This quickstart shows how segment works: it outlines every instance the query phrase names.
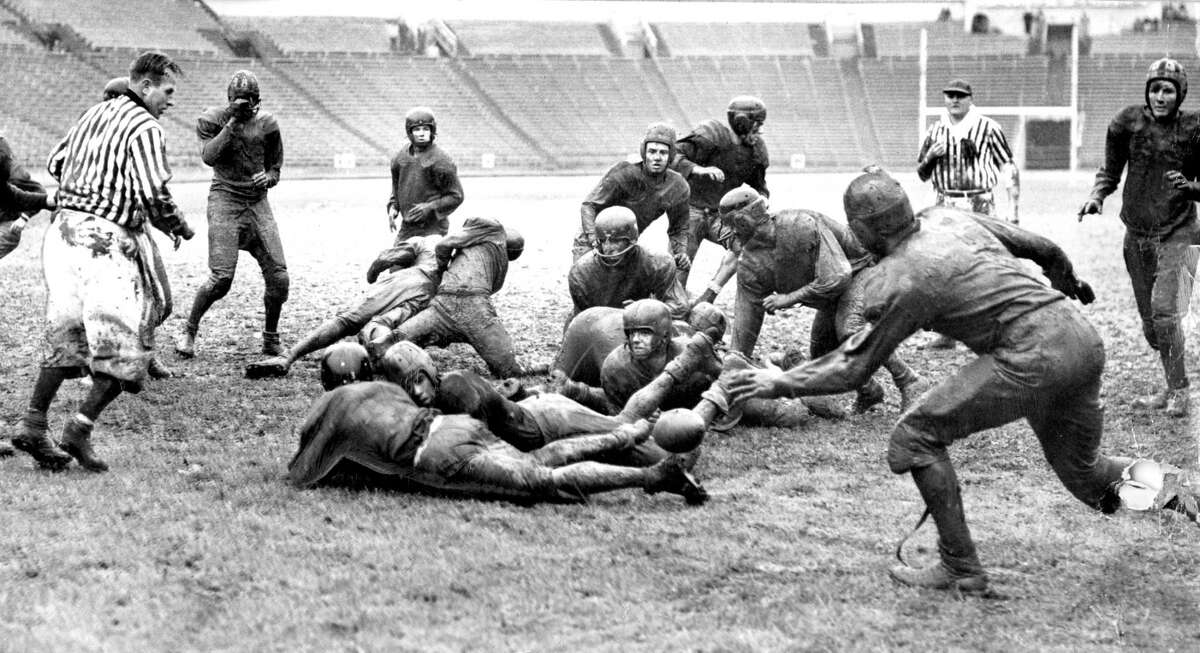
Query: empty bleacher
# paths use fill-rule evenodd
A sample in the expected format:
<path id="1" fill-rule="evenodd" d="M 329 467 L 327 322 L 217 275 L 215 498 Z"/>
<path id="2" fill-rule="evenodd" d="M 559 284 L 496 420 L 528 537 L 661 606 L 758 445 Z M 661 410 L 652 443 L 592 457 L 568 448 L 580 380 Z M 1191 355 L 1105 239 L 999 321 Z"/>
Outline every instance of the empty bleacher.
<path id="1" fill-rule="evenodd" d="M 989 55 L 1022 56 L 1027 52 L 1028 42 L 1026 37 L 1000 34 L 975 34 L 964 31 L 960 24 L 937 22 L 872 24 L 868 33 L 873 34 L 875 55 L 880 57 L 897 56 L 913 56 L 919 53 L 920 31 L 926 29 L 928 51 L 931 56 L 984 56 Z"/>
<path id="2" fill-rule="evenodd" d="M 808 24 L 794 23 L 701 23 L 693 22 L 667 23 L 659 22 L 654 25 L 656 34 L 663 40 L 670 54 L 676 56 L 734 54 L 739 55 L 764 55 L 813 56 L 813 49 Z"/>
<path id="3" fill-rule="evenodd" d="M 37 22 L 67 24 L 94 47 L 156 49 L 218 53 L 218 46 L 203 36 L 200 30 L 220 31 L 220 25 L 207 13 L 190 0 L 123 0 L 118 5 L 90 0 L 9 0 L 10 4 Z"/>
<path id="4" fill-rule="evenodd" d="M 449 26 L 456 35 L 461 53 L 478 56 L 502 54 L 509 55 L 608 55 L 609 51 L 601 35 L 600 26 L 593 22 L 528 22 L 481 20 L 460 21 L 449 22 Z"/>
<path id="5" fill-rule="evenodd" d="M 351 17 L 244 17 L 225 20 L 233 28 L 258 31 L 266 36 L 284 53 L 362 52 L 386 53 L 391 50 L 391 37 L 387 20 L 375 18 Z"/>
<path id="6" fill-rule="evenodd" d="M 1128 31 L 1115 34 L 1095 35 L 1091 42 L 1091 54 L 1096 55 L 1142 55 L 1156 58 L 1162 56 L 1187 57 L 1196 55 L 1196 41 L 1197 31 L 1194 23 L 1170 22 L 1164 24 L 1156 31 L 1146 31 L 1142 32 Z"/>
<path id="7" fill-rule="evenodd" d="M 77 58 L 67 53 L 49 52 L 41 48 L 29 48 L 9 46 L 0 58 L 0 84 L 5 90 L 0 95 L 0 124 L 18 156 L 29 165 L 43 166 L 50 151 L 84 110 L 99 100 L 102 89 L 108 78 L 105 74 L 85 65 Z"/>

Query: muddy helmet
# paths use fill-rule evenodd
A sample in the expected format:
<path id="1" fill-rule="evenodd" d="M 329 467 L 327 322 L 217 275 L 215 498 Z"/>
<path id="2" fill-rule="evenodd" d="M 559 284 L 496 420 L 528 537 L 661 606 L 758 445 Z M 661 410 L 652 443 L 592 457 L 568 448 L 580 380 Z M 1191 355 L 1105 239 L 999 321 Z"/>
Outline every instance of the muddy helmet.
<path id="1" fill-rule="evenodd" d="M 876 166 L 869 166 L 866 171 L 851 182 L 844 193 L 843 202 L 848 224 L 866 247 L 871 248 L 874 237 L 887 236 L 900 232 L 914 222 L 914 214 L 908 197 L 898 181 Z"/>
<path id="2" fill-rule="evenodd" d="M 653 142 L 667 145 L 669 149 L 668 154 L 668 166 L 674 158 L 676 150 L 676 143 L 677 137 L 675 129 L 671 126 L 662 122 L 656 122 L 649 125 L 643 138 L 640 150 L 641 158 L 645 162 L 646 154 L 647 144 Z"/>
<path id="3" fill-rule="evenodd" d="M 1162 79 L 1172 82 L 1176 88 L 1178 96 L 1177 108 L 1183 102 L 1187 93 L 1187 76 L 1184 67 L 1175 59 L 1164 57 L 1151 64 L 1147 73 L 1145 89 L 1147 94 L 1147 104 L 1149 104 L 1148 96 L 1150 85 L 1153 81 Z"/>
<path id="4" fill-rule="evenodd" d="M 105 86 L 103 92 L 103 100 L 109 100 L 124 95 L 128 88 L 128 77 L 124 76 L 114 78 L 108 81 Z"/>
<path id="5" fill-rule="evenodd" d="M 400 341 L 388 348 L 378 362 L 379 372 L 386 380 L 399 385 L 407 391 L 410 390 L 418 374 L 425 374 L 436 387 L 439 378 L 432 359 L 426 351 L 410 341 Z"/>
<path id="6" fill-rule="evenodd" d="M 410 109 L 405 116 L 405 130 L 411 141 L 413 128 L 420 126 L 428 126 L 431 130 L 431 141 L 436 138 L 437 130 L 437 125 L 435 117 L 432 111 L 429 107 L 421 106 Z"/>
<path id="7" fill-rule="evenodd" d="M 504 227 L 506 238 L 506 252 L 509 261 L 513 261 L 520 257 L 523 252 L 525 245 L 525 240 L 522 234 L 514 228 L 510 227 Z"/>
<path id="8" fill-rule="evenodd" d="M 647 298 L 634 301 L 623 309 L 623 329 L 627 335 L 632 331 L 641 330 L 650 330 L 662 341 L 669 339 L 673 332 L 673 322 L 669 307 L 661 301 Z"/>
<path id="9" fill-rule="evenodd" d="M 629 208 L 621 206 L 613 206 L 604 209 L 597 214 L 594 226 L 597 245 L 596 255 L 603 264 L 611 266 L 619 265 L 636 245 L 639 233 L 635 214 Z M 620 251 L 612 254 L 606 254 L 601 251 L 601 246 L 608 240 L 629 240 L 629 245 Z"/>
<path id="10" fill-rule="evenodd" d="M 247 70 L 238 70 L 232 75 L 227 88 L 227 94 L 228 100 L 232 101 L 239 98 L 249 99 L 253 105 L 260 103 L 260 84 L 255 74 Z"/>
<path id="11" fill-rule="evenodd" d="M 740 239 L 744 240 L 752 236 L 757 227 L 767 221 L 770 216 L 767 210 L 766 201 L 758 192 L 748 186 L 744 185 L 729 191 L 721 198 L 718 209 L 721 221 L 730 227 Z"/>
<path id="12" fill-rule="evenodd" d="M 756 123 L 762 123 L 766 121 L 767 111 L 765 105 L 759 98 L 747 95 L 732 97 L 727 109 L 727 119 L 730 127 L 737 135 L 744 135 L 750 133 Z"/>
<path id="13" fill-rule="evenodd" d="M 340 386 L 360 381 L 367 381 L 372 379 L 372 373 L 367 350 L 361 344 L 343 341 L 333 344 L 326 349 L 321 361 L 321 384 L 327 392 Z"/>

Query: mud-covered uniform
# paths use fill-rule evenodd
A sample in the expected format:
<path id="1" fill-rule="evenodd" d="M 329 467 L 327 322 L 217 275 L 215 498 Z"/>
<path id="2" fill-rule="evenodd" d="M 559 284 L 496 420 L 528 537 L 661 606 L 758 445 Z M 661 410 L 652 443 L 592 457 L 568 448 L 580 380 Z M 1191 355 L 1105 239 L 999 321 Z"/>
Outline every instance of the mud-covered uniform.
<path id="1" fill-rule="evenodd" d="M 1190 285 L 1195 272 L 1195 261 L 1186 257 L 1187 247 L 1200 243 L 1200 230 L 1197 226 L 1197 213 L 1192 194 L 1174 188 L 1163 176 L 1169 171 L 1180 171 L 1189 179 L 1197 179 L 1200 168 L 1200 113 L 1179 111 L 1170 120 L 1156 121 L 1147 105 L 1133 105 L 1119 112 L 1107 129 L 1104 163 L 1097 173 L 1090 198 L 1101 202 L 1117 189 L 1123 170 L 1127 170 L 1122 195 L 1121 219 L 1126 228 L 1123 251 L 1145 337 L 1150 346 L 1160 353 L 1169 389 L 1188 387 L 1184 358 L 1186 342 L 1179 323 L 1186 308 L 1179 299 L 1191 296 L 1181 285 Z"/>
<path id="2" fill-rule="evenodd" d="M 688 135 L 679 140 L 672 168 L 680 173 L 690 186 L 688 237 L 688 255 L 693 261 L 702 241 L 708 240 L 729 249 L 737 246 L 730 230 L 720 220 L 718 210 L 720 200 L 727 192 L 745 183 L 765 197 L 769 197 L 765 176 L 770 161 L 765 142 L 756 135 L 749 146 L 725 123 L 711 119 L 702 122 Z M 697 166 L 718 167 L 724 174 L 724 181 L 720 182 L 691 173 Z"/>
<path id="3" fill-rule="evenodd" d="M 571 268 L 568 274 L 568 285 L 576 314 L 593 306 L 621 308 L 629 301 L 648 298 L 657 299 L 667 304 L 674 319 L 685 319 L 690 309 L 690 301 L 678 279 L 674 260 L 669 255 L 649 252 L 636 243 L 619 264 L 612 266 L 604 264 L 593 250 L 580 257 Z"/>
<path id="4" fill-rule="evenodd" d="M 387 205 L 389 212 L 396 211 L 403 221 L 396 237 L 397 242 L 416 236 L 433 235 L 445 235 L 449 228 L 448 216 L 463 202 L 464 197 L 456 166 L 452 159 L 435 144 L 431 143 L 422 150 L 410 144 L 399 151 L 391 160 L 392 191 Z M 421 211 L 413 212 L 413 207 L 424 207 Z"/>
<path id="5" fill-rule="evenodd" d="M 435 247 L 440 266 L 445 267 L 439 289 L 429 306 L 395 328 L 389 338 L 390 342 L 409 340 L 420 346 L 446 346 L 460 341 L 470 344 L 484 360 L 492 374 L 500 378 L 523 375 L 524 371 L 517 361 L 511 337 L 498 316 L 490 296 L 502 288 L 508 269 L 505 228 L 497 221 L 489 218 L 472 217 L 467 219 L 460 230 L 443 238 Z"/>
<path id="6" fill-rule="evenodd" d="M 893 473 L 912 472 L 938 526 L 943 561 L 960 572 L 980 571 L 960 503 L 946 498 L 958 493 L 946 447 L 970 434 L 1025 418 L 1038 437 L 1048 462 L 1070 493 L 1091 507 L 1111 513 L 1120 503 L 1112 487 L 1121 477 L 1122 464 L 1099 453 L 1103 416 L 1099 396 L 1105 356 L 1102 340 L 1078 308 L 1057 287 L 1073 293 L 1077 283 L 1070 263 L 1061 249 L 1047 239 L 1004 222 L 949 208 L 934 207 L 917 214 L 921 226 L 881 259 L 867 279 L 864 298 L 866 315 L 874 325 L 851 336 L 834 352 L 789 370 L 777 384 L 782 397 L 847 391 L 863 383 L 908 336 L 929 327 L 967 345 L 978 357 L 927 393 L 901 418 L 891 434 L 887 458 Z M 1039 263 L 1053 287 L 1028 269 L 1017 256 Z"/>
<path id="7" fill-rule="evenodd" d="M 592 493 L 623 488 L 645 487 L 652 492 L 658 469 L 609 465 L 589 460 L 628 449 L 633 439 L 618 432 L 586 435 L 554 441 L 526 453 L 492 433 L 484 422 L 465 415 L 443 415 L 437 410 L 417 407 L 400 386 L 384 382 L 365 382 L 340 387 L 318 399 L 299 430 L 300 448 L 289 465 L 290 480 L 305 488 L 357 467 L 430 490 L 476 495 L 498 496 L 521 500 L 578 501 Z"/>
<path id="8" fill-rule="evenodd" d="M 608 170 L 597 185 L 584 200 L 581 206 L 581 228 L 574 241 L 573 254 L 574 261 L 593 248 L 595 237 L 595 218 L 600 211 L 613 206 L 622 206 L 630 209 L 635 215 L 639 234 L 643 233 L 648 226 L 665 213 L 668 221 L 669 248 L 672 255 L 686 254 L 688 245 L 689 185 L 678 172 L 668 169 L 658 176 L 647 173 L 642 163 L 619 162 Z"/>
<path id="9" fill-rule="evenodd" d="M 441 277 L 436 251 L 440 236 L 415 236 L 402 241 L 378 257 L 376 265 L 385 269 L 373 271 L 377 274 L 358 305 L 351 309 L 339 312 L 336 317 L 348 333 L 362 329 L 361 339 L 366 342 L 385 334 L 427 307 L 435 295 Z M 387 266 L 388 261 L 404 262 Z"/>
<path id="10" fill-rule="evenodd" d="M 775 293 L 787 295 L 787 304 L 805 306 L 816 310 L 811 329 L 809 347 L 810 357 L 815 358 L 835 349 L 840 342 L 866 326 L 862 304 L 864 277 L 860 273 L 872 266 L 874 258 L 855 238 L 847 226 L 819 212 L 801 209 L 788 209 L 771 214 L 769 225 L 761 226 L 744 245 L 738 261 L 738 285 L 731 348 L 748 356 L 753 353 L 764 317 L 763 299 Z M 894 354 L 885 365 L 900 387 L 917 378 L 911 368 Z M 872 395 L 881 392 L 871 381 L 859 394 Z"/>
<path id="11" fill-rule="evenodd" d="M 7 256 L 19 245 L 23 221 L 18 223 L 22 216 L 31 217 L 41 210 L 46 208 L 47 194 L 41 184 L 34 180 L 15 158 L 6 139 L 0 135 L 0 258 Z"/>
<path id="12" fill-rule="evenodd" d="M 599 388 L 601 369 L 608 354 L 625 343 L 622 309 L 605 306 L 595 306 L 582 311 L 572 318 L 564 332 L 562 343 L 552 368 L 562 371 L 569 379 Z"/>
<path id="13" fill-rule="evenodd" d="M 264 280 L 264 303 L 267 315 L 266 331 L 275 332 L 279 313 L 289 294 L 290 280 L 279 231 L 267 197 L 269 189 L 278 183 L 283 159 L 283 145 L 279 126 L 273 115 L 261 110 L 245 122 L 231 122 L 227 107 L 213 107 L 205 110 L 198 119 L 196 130 L 201 143 L 201 159 L 214 170 L 207 203 L 209 276 L 197 291 L 186 328 L 193 334 L 209 307 L 227 294 L 232 286 L 240 250 L 248 251 L 259 264 Z M 268 177 L 267 188 L 257 188 L 251 180 L 260 171 Z"/>

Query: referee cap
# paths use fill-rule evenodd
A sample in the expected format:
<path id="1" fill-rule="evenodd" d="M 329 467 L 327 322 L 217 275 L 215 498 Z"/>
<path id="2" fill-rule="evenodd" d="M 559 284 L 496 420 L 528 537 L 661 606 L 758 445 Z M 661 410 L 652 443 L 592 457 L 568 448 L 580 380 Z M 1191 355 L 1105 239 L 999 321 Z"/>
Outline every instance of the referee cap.
<path id="1" fill-rule="evenodd" d="M 972 88 L 969 82 L 963 79 L 954 79 L 949 82 L 942 90 L 943 93 L 954 93 L 963 94 L 969 96 L 973 96 Z"/>

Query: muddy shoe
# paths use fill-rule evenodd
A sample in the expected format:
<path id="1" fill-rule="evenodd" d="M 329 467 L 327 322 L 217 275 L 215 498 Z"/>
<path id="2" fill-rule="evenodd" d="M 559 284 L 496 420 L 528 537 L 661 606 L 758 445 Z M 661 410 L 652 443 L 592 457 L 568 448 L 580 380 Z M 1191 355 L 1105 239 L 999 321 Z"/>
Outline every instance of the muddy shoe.
<path id="1" fill-rule="evenodd" d="M 60 449 L 47 434 L 47 425 L 43 416 L 40 420 L 25 416 L 18 423 L 18 435 L 12 438 L 12 446 L 26 453 L 33 457 L 40 467 L 54 471 L 59 471 L 66 468 L 71 461 L 71 457 Z"/>
<path id="2" fill-rule="evenodd" d="M 175 376 L 174 372 L 160 361 L 157 357 L 152 357 L 148 366 L 148 374 L 150 378 L 159 380 L 171 378 Z"/>
<path id="3" fill-rule="evenodd" d="M 925 350 L 954 350 L 957 346 L 957 341 L 947 336 L 938 333 L 934 339 L 918 346 L 918 349 Z"/>
<path id="4" fill-rule="evenodd" d="M 64 427 L 62 439 L 59 446 L 65 452 L 77 460 L 82 467 L 89 471 L 99 473 L 108 471 L 109 467 L 103 460 L 97 457 L 91 444 L 91 434 L 93 426 L 80 422 L 76 419 L 70 419 Z"/>
<path id="5" fill-rule="evenodd" d="M 277 357 L 282 356 L 286 353 L 281 344 L 280 336 L 278 332 L 267 331 L 265 329 L 262 333 L 262 354 L 268 356 Z"/>
<path id="6" fill-rule="evenodd" d="M 1190 395 L 1188 387 L 1169 391 L 1166 398 L 1165 411 L 1167 415 L 1173 418 L 1182 418 L 1187 416 L 1189 412 Z"/>
<path id="7" fill-rule="evenodd" d="M 856 414 L 861 414 L 866 412 L 875 406 L 883 402 L 885 394 L 881 385 L 872 378 L 868 383 L 859 389 L 852 410 Z"/>
<path id="8" fill-rule="evenodd" d="M 939 562 L 928 567 L 918 568 L 901 565 L 892 566 L 889 570 L 889 576 L 896 582 L 902 585 L 922 589 L 951 590 L 967 594 L 982 594 L 988 591 L 988 580 L 986 574 L 981 571 L 976 573 L 967 573 L 957 572 Z"/>
<path id="9" fill-rule="evenodd" d="M 185 327 L 176 340 L 174 347 L 176 353 L 180 358 L 190 359 L 195 357 L 195 344 L 196 332 Z"/>
<path id="10" fill-rule="evenodd" d="M 900 396 L 901 398 L 900 407 L 901 413 L 905 412 L 912 406 L 927 392 L 931 389 L 932 385 L 924 376 L 914 374 L 915 378 L 899 387 Z"/>
<path id="11" fill-rule="evenodd" d="M 279 356 L 249 363 L 245 369 L 245 378 L 250 379 L 275 378 L 283 377 L 287 375 L 290 367 L 290 362 L 285 356 Z"/>
<path id="12" fill-rule="evenodd" d="M 672 455 L 647 469 L 647 479 L 643 488 L 647 494 L 655 494 L 661 492 L 667 492 L 683 496 L 688 505 L 700 505 L 708 501 L 708 494 L 695 478 L 687 471 L 684 459 L 677 455 Z"/>
<path id="13" fill-rule="evenodd" d="M 1140 410 L 1161 410 L 1167 407 L 1170 391 L 1168 390 L 1162 390 L 1162 391 L 1136 398 L 1131 402 L 1131 406 L 1135 409 Z"/>

